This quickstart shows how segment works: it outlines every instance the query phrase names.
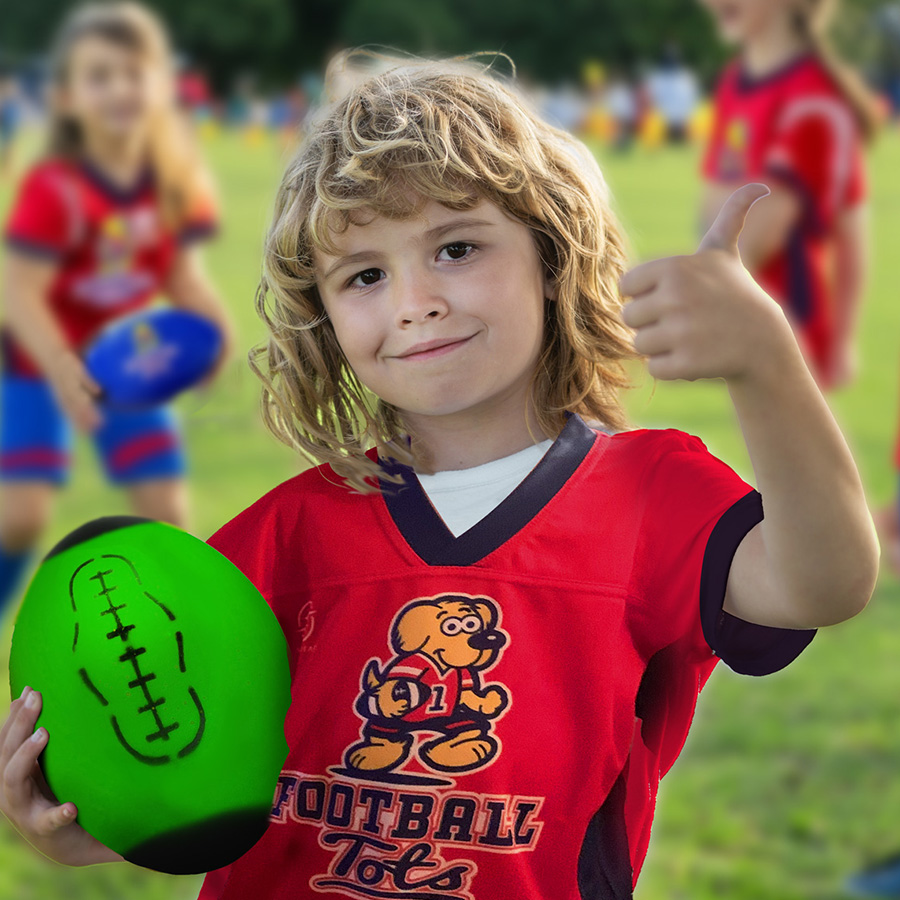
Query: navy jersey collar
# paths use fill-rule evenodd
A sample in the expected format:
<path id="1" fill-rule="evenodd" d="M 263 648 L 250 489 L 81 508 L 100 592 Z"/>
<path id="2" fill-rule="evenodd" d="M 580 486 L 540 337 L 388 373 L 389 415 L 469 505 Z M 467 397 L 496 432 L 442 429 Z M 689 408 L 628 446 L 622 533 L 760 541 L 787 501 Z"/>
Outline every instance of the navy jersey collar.
<path id="1" fill-rule="evenodd" d="M 121 205 L 128 205 L 138 199 L 145 190 L 155 182 L 153 172 L 149 165 L 143 168 L 133 183 L 129 186 L 122 186 L 114 182 L 100 169 L 90 161 L 86 159 L 81 159 L 78 164 L 84 178 L 112 202 Z"/>
<path id="2" fill-rule="evenodd" d="M 743 62 L 739 60 L 737 72 L 737 85 L 740 93 L 747 93 L 774 83 L 784 78 L 815 57 L 808 51 L 804 50 L 770 72 L 761 75 L 755 76 L 748 72 Z"/>
<path id="3" fill-rule="evenodd" d="M 390 475 L 402 475 L 403 483 L 397 484 L 384 480 L 380 482 L 383 498 L 392 519 L 410 548 L 429 566 L 471 565 L 486 557 L 527 525 L 557 493 L 578 468 L 595 441 L 596 435 L 578 415 L 569 414 L 564 428 L 542 459 L 509 496 L 492 511 L 468 530 L 457 537 L 447 527 L 433 506 L 412 469 L 391 459 L 378 461 L 383 470 Z"/>

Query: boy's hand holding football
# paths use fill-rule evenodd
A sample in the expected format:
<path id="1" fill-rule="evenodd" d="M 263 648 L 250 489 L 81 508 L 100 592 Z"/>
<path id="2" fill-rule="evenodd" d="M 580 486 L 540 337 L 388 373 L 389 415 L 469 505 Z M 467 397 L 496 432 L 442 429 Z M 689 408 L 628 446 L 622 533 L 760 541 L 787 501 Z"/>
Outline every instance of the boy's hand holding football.
<path id="1" fill-rule="evenodd" d="M 18 832 L 43 854 L 60 863 L 73 866 L 88 865 L 122 860 L 121 856 L 103 845 L 82 829 L 76 822 L 77 809 L 71 802 L 58 803 L 43 777 L 38 760 L 48 740 L 46 729 L 34 729 L 40 713 L 42 698 L 39 692 L 26 688 L 22 695 L 11 703 L 9 716 L 0 728 L 0 811 Z"/>

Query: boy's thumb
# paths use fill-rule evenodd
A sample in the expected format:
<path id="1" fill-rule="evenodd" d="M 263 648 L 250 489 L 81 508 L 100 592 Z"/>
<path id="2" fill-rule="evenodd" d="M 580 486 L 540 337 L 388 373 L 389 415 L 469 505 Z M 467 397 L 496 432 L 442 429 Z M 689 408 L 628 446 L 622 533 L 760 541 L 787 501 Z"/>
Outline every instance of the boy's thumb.
<path id="1" fill-rule="evenodd" d="M 717 249 L 738 253 L 738 241 L 748 213 L 753 204 L 770 193 L 769 187 L 760 183 L 749 183 L 736 190 L 724 203 L 715 220 L 699 244 L 698 251 Z"/>

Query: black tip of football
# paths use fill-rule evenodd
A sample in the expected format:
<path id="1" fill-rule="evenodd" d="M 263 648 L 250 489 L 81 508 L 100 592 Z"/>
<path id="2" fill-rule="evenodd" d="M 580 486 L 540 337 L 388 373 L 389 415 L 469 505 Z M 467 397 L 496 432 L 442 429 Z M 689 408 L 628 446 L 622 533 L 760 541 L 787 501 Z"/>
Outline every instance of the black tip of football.
<path id="1" fill-rule="evenodd" d="M 268 827 L 270 808 L 243 810 L 220 815 L 202 822 L 170 831 L 150 839 L 122 854 L 129 862 L 147 868 L 174 875 L 187 875 L 208 872 L 229 865 L 249 850 L 263 835 Z"/>
<path id="2" fill-rule="evenodd" d="M 45 556 L 45 561 L 74 546 L 105 533 L 130 526 L 155 521 L 151 519 L 133 516 L 120 515 L 102 517 L 91 521 L 84 524 L 70 533 L 56 544 Z"/>

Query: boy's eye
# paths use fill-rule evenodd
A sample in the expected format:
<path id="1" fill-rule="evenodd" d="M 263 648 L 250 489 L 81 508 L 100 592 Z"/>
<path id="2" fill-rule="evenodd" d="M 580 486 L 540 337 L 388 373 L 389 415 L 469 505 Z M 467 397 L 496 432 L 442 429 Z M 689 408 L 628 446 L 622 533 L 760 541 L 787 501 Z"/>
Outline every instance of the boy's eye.
<path id="1" fill-rule="evenodd" d="M 454 242 L 443 247 L 440 253 L 446 253 L 451 260 L 459 260 L 465 258 L 469 253 L 474 248 L 472 244 L 465 242 Z"/>
<path id="2" fill-rule="evenodd" d="M 370 268 L 359 273 L 351 280 L 350 285 L 358 287 L 363 286 L 369 286 L 378 282 L 382 274 L 382 270 L 375 268 Z"/>

